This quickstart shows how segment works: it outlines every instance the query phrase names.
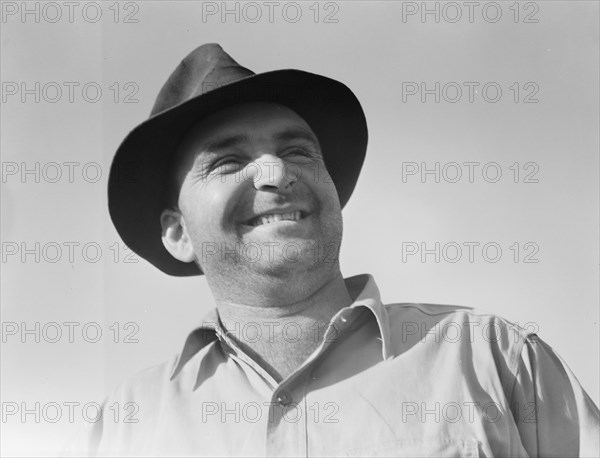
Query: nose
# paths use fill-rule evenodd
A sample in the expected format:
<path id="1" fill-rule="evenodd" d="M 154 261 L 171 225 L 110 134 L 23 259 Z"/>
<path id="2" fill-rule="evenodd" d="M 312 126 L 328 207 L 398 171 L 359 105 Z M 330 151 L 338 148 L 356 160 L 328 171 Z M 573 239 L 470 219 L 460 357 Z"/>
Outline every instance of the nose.
<path id="1" fill-rule="evenodd" d="M 248 165 L 251 170 L 253 183 L 257 190 L 276 190 L 280 192 L 287 192 L 291 191 L 293 185 L 298 179 L 297 172 L 294 167 L 289 167 L 287 163 L 279 157 L 274 155 L 263 155 Z"/>

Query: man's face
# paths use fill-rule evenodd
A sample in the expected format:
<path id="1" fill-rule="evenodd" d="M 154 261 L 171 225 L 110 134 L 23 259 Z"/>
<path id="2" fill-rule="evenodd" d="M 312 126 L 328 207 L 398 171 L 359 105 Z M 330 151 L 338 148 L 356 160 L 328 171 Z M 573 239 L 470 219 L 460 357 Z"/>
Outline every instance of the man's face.
<path id="1" fill-rule="evenodd" d="M 183 231 L 187 233 L 198 261 L 208 278 L 216 274 L 224 278 L 245 273 L 284 278 L 303 271 L 324 274 L 323 270 L 339 269 L 337 259 L 342 233 L 341 210 L 336 189 L 325 167 L 317 138 L 306 122 L 290 108 L 270 103 L 251 103 L 225 109 L 203 120 L 193 128 L 183 141 L 179 152 L 181 160 L 177 178 L 182 187 L 178 202 L 184 224 Z"/>

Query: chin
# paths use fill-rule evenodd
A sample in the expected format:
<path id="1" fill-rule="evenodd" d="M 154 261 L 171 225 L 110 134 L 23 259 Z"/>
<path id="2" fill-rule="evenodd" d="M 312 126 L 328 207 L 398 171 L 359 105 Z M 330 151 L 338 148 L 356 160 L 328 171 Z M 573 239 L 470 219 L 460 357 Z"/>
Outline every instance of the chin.
<path id="1" fill-rule="evenodd" d="M 249 270 L 260 275 L 264 275 L 275 278 L 287 279 L 300 276 L 309 275 L 313 275 L 322 276 L 325 272 L 337 266 L 337 257 L 331 256 L 331 259 L 324 259 L 322 254 L 316 253 L 313 247 L 314 242 L 299 250 L 298 246 L 302 247 L 302 244 L 295 244 L 294 249 L 287 250 L 275 251 L 271 259 L 266 259 L 246 266 Z"/>

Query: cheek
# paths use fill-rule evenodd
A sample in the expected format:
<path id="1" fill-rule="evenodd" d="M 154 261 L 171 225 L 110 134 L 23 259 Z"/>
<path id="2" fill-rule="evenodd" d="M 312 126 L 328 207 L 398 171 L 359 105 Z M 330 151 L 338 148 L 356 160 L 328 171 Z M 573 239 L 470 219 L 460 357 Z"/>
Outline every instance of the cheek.
<path id="1" fill-rule="evenodd" d="M 323 168 L 323 172 L 322 177 L 317 184 L 319 193 L 323 196 L 322 200 L 327 202 L 327 206 L 331 209 L 335 211 L 341 211 L 341 208 L 337 191 L 332 179 L 324 167 Z"/>
<path id="2" fill-rule="evenodd" d="M 315 190 L 320 196 L 324 197 L 320 200 L 331 200 L 331 196 L 335 196 L 335 200 L 339 202 L 336 189 L 332 179 L 327 170 L 323 162 L 319 162 L 302 167 L 301 174 L 302 180 Z"/>
<path id="3" fill-rule="evenodd" d="M 321 193 L 324 209 L 327 213 L 330 228 L 336 233 L 341 236 L 343 228 L 342 211 L 337 190 L 333 181 L 323 164 L 320 177 L 324 177 L 318 182 L 318 192 Z"/>
<path id="4" fill-rule="evenodd" d="M 194 190 L 185 194 L 185 201 L 181 208 L 188 227 L 188 231 L 194 240 L 202 240 L 208 238 L 214 238 L 214 234 L 227 230 L 235 213 L 232 208 L 236 201 L 235 197 L 236 183 L 231 180 L 227 180 L 224 184 L 218 179 Z"/>

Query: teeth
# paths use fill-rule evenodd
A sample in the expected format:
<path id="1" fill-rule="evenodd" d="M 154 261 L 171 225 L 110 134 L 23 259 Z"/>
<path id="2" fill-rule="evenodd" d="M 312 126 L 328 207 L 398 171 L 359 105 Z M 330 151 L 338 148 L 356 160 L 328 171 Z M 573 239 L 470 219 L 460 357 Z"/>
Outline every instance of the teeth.
<path id="1" fill-rule="evenodd" d="M 300 219 L 301 215 L 300 211 L 291 212 L 282 214 L 273 214 L 261 216 L 255 219 L 252 226 L 257 226 L 265 224 L 271 224 L 269 223 L 285 220 L 296 221 Z"/>

